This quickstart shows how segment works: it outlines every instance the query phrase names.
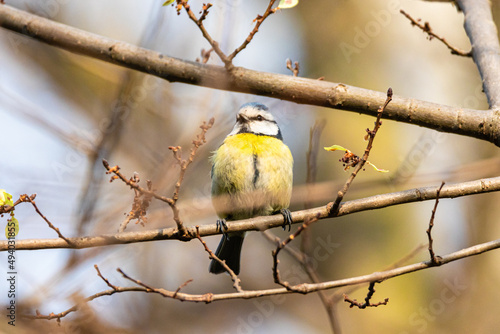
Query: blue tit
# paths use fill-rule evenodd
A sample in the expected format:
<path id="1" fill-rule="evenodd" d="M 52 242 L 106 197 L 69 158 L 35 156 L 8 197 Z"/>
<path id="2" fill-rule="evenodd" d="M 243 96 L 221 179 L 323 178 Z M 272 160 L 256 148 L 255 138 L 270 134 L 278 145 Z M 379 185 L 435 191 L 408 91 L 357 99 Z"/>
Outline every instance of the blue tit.
<path id="1" fill-rule="evenodd" d="M 212 164 L 211 176 L 212 180 L 212 201 L 215 209 L 220 219 L 217 223 L 221 229 L 226 228 L 225 220 L 237 220 L 277 213 L 281 213 L 285 218 L 283 227 L 291 225 L 291 215 L 288 209 L 291 197 L 293 178 L 293 157 L 288 147 L 284 144 L 281 132 L 273 116 L 265 105 L 257 103 L 247 103 L 241 107 L 236 117 L 236 124 L 224 141 L 211 158 Z M 240 271 L 240 255 L 245 232 L 224 233 L 215 254 L 228 265 L 238 275 Z M 209 269 L 211 273 L 218 274 L 226 271 L 219 262 L 212 260 Z"/>

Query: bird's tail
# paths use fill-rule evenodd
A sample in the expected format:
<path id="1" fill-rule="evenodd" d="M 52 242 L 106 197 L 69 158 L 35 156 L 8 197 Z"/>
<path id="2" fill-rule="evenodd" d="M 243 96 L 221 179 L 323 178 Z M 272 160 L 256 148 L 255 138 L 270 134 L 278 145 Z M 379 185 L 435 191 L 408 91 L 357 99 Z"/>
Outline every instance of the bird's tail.
<path id="1" fill-rule="evenodd" d="M 240 258 L 242 246 L 244 238 L 244 233 L 237 233 L 233 234 L 224 234 L 219 244 L 215 254 L 219 259 L 224 260 L 230 269 L 237 275 L 239 274 L 240 270 Z M 212 260 L 209 268 L 209 272 L 214 274 L 218 274 L 222 273 L 226 271 L 222 265 L 218 262 L 216 260 Z"/>

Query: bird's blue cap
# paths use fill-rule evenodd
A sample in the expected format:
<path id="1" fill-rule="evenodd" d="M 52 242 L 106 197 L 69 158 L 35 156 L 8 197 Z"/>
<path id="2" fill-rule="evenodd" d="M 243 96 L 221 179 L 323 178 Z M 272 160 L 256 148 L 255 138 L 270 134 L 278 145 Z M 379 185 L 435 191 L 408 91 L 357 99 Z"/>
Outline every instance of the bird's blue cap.
<path id="1" fill-rule="evenodd" d="M 269 109 L 268 107 L 263 104 L 256 102 L 252 102 L 244 104 L 239 108 L 242 109 L 246 107 L 252 107 L 257 109 L 260 110 L 268 111 Z"/>

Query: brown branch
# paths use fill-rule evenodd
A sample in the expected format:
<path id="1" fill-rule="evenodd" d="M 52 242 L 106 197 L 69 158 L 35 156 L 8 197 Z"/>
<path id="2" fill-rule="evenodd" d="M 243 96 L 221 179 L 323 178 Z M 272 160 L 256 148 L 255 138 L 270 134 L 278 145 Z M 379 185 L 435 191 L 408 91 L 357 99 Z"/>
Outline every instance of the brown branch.
<path id="1" fill-rule="evenodd" d="M 429 243 L 428 246 L 428 250 L 430 255 L 430 259 L 433 264 L 438 265 L 440 261 L 440 257 L 435 255 L 433 248 L 433 241 L 431 233 L 431 231 L 434 225 L 434 221 L 435 215 L 439 201 L 440 192 L 443 187 L 445 183 L 446 182 L 442 182 L 441 185 L 437 191 L 436 194 L 435 204 L 433 209 L 429 223 L 429 227 L 426 231 L 428 238 Z"/>
<path id="2" fill-rule="evenodd" d="M 433 39 L 431 38 L 435 38 L 442 42 L 451 52 L 451 54 L 457 55 L 465 57 L 472 57 L 472 50 L 468 51 L 465 51 L 457 48 L 448 43 L 445 38 L 438 35 L 431 29 L 429 22 L 425 22 L 424 24 L 420 23 L 420 19 L 416 20 L 412 16 L 401 9 L 400 12 L 402 14 L 411 21 L 412 25 L 420 28 L 424 32 L 428 34 L 429 41 Z"/>
<path id="3" fill-rule="evenodd" d="M 378 108 L 386 98 L 386 94 L 339 83 L 255 71 L 235 66 L 230 73 L 223 67 L 185 61 L 132 45 L 93 34 L 65 25 L 5 5 L 0 7 L 0 27 L 34 38 L 40 41 L 69 51 L 105 61 L 162 78 L 172 82 L 179 82 L 230 91 L 254 94 L 298 103 L 351 111 L 376 117 Z M 500 145 L 500 117 L 493 110 L 483 111 L 447 106 L 414 99 L 395 96 L 390 106 L 384 112 L 384 118 L 421 126 L 444 132 L 459 134 L 481 139 Z"/>
<path id="4" fill-rule="evenodd" d="M 464 14 L 464 27 L 471 43 L 474 62 L 475 62 L 482 79 L 483 89 L 487 97 L 490 108 L 494 110 L 500 108 L 500 46 L 497 28 L 493 18 L 491 4 L 490 0 L 456 0 L 457 5 Z M 497 132 L 499 124 L 498 119 L 494 125 Z"/>
<path id="5" fill-rule="evenodd" d="M 371 282 L 369 286 L 368 293 L 366 297 L 365 298 L 365 302 L 363 303 L 357 302 L 357 300 L 356 299 L 352 300 L 345 294 L 344 295 L 344 301 L 350 303 L 350 308 L 356 306 L 360 309 L 364 309 L 367 307 L 376 307 L 382 305 L 387 305 L 389 298 L 385 298 L 384 302 L 372 303 L 370 301 L 373 296 L 375 292 L 374 286 L 376 282 Z"/>
<path id="6" fill-rule="evenodd" d="M 363 168 L 365 164 L 368 160 L 369 154 L 372 148 L 375 136 L 379 129 L 381 125 L 381 121 L 382 115 L 387 106 L 392 100 L 393 93 L 390 87 L 387 92 L 387 96 L 386 100 L 382 106 L 378 110 L 377 118 L 376 119 L 373 130 L 366 129 L 368 142 L 364 153 L 361 159 L 356 162 L 355 168 L 345 183 L 342 189 L 338 192 L 336 200 L 331 204 L 330 212 L 332 216 L 337 216 L 339 208 L 342 200 L 349 189 L 354 179 L 357 175 L 359 171 Z"/>
<path id="7" fill-rule="evenodd" d="M 192 294 L 182 293 L 178 291 L 170 291 L 160 288 L 155 288 L 148 285 L 127 275 L 119 268 L 116 270 L 125 278 L 140 286 L 141 287 L 120 287 L 112 285 L 114 287 L 110 290 L 102 291 L 84 299 L 83 302 L 88 302 L 100 297 L 116 293 L 129 292 L 133 291 L 137 292 L 156 293 L 168 298 L 176 299 L 181 301 L 200 302 L 208 303 L 222 300 L 260 298 L 260 297 L 293 293 L 311 293 L 324 290 L 370 282 L 379 282 L 403 275 L 433 267 L 435 266 L 429 261 L 427 261 L 396 268 L 390 270 L 354 277 L 332 281 L 314 284 L 306 283 L 301 284 L 299 289 L 280 288 L 217 294 L 208 293 L 202 294 Z M 500 248 L 500 239 L 480 244 L 451 253 L 442 257 L 441 265 L 442 265 L 468 257 L 481 254 L 496 249 Z M 43 316 L 37 310 L 37 315 L 33 316 L 24 316 L 33 319 L 60 319 L 70 313 L 76 311 L 81 307 L 81 303 L 63 312 L 56 314 L 52 313 L 47 316 Z M 181 287 L 188 283 L 184 283 Z"/>
<path id="8" fill-rule="evenodd" d="M 196 234 L 197 239 L 201 242 L 204 247 L 205 251 L 209 254 L 209 259 L 213 259 L 219 263 L 225 270 L 227 272 L 228 272 L 233 282 L 233 286 L 237 292 L 243 292 L 243 290 L 240 285 L 241 281 L 231 268 L 227 265 L 225 261 L 216 256 L 209 248 L 206 243 L 201 237 L 199 233 L 199 227 L 198 225 L 196 226 L 197 236 Z"/>
<path id="9" fill-rule="evenodd" d="M 38 239 L 16 240 L 16 250 L 63 248 L 84 248 L 160 240 L 181 239 L 176 228 L 164 228 L 158 229 L 91 236 L 68 238 L 74 246 L 70 247 L 63 239 Z M 341 203 L 337 217 L 364 211 L 378 209 L 396 205 L 432 200 L 436 199 L 436 192 L 438 187 L 428 187 L 416 188 L 398 192 L 382 194 Z M 440 193 L 440 198 L 453 198 L 491 192 L 500 191 L 500 177 L 496 177 L 460 183 L 445 185 Z M 229 228 L 231 232 L 246 231 L 263 231 L 271 228 L 282 227 L 284 221 L 282 214 L 257 217 L 230 222 Z M 328 214 L 332 204 L 305 210 L 296 211 L 292 213 L 292 224 L 302 223 L 308 217 L 319 215 L 319 219 L 331 218 Z M 216 224 L 200 225 L 199 232 L 202 237 L 221 234 L 220 230 Z M 187 228 L 189 238 L 196 238 L 196 230 L 194 226 Z M 8 251 L 8 242 L 5 240 L 0 240 L 0 251 Z"/>

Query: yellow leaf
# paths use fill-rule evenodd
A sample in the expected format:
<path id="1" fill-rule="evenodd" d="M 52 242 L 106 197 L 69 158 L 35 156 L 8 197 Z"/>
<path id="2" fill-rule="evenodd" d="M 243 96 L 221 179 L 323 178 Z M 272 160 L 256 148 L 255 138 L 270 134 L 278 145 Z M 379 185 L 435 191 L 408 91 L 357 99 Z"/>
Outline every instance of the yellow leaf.
<path id="1" fill-rule="evenodd" d="M 333 145 L 329 147 L 324 147 L 325 150 L 330 151 L 335 151 L 339 150 L 341 151 L 350 152 L 349 150 L 339 145 Z"/>
<path id="2" fill-rule="evenodd" d="M 368 161 L 366 162 L 369 166 L 370 165 L 378 172 L 386 173 L 389 172 L 388 170 L 380 169 L 375 166 L 375 165 Z"/>
<path id="3" fill-rule="evenodd" d="M 9 239 L 13 238 L 18 235 L 19 229 L 19 223 L 17 219 L 13 216 L 7 222 L 7 224 L 5 230 L 5 235 L 7 239 Z"/>
<path id="4" fill-rule="evenodd" d="M 162 6 L 167 6 L 175 2 L 175 0 L 168 0 L 164 2 Z"/>

